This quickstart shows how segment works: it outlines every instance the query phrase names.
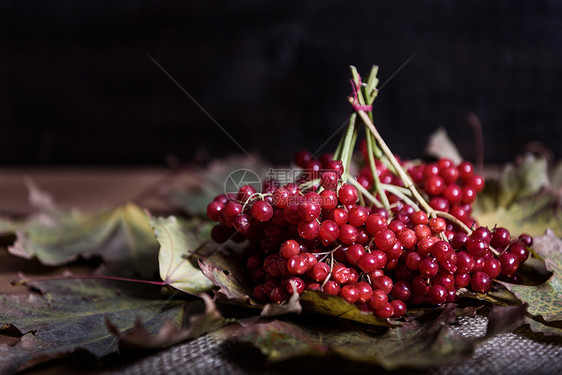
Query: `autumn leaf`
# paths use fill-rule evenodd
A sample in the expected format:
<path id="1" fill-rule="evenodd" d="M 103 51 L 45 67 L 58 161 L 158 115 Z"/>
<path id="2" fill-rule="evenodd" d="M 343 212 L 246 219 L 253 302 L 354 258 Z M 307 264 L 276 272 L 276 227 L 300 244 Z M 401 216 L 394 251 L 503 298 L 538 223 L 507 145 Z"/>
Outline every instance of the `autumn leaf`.
<path id="1" fill-rule="evenodd" d="M 119 338 L 119 349 L 135 350 L 142 349 L 146 350 L 163 349 L 192 338 L 198 337 L 209 332 L 213 332 L 227 324 L 233 323 L 235 319 L 225 319 L 217 309 L 215 304 L 207 294 L 200 295 L 204 303 L 204 311 L 196 311 L 200 304 L 193 302 L 184 306 L 194 311 L 185 314 L 190 319 L 186 327 L 182 327 L 170 320 L 166 320 L 156 335 L 152 334 L 138 318 L 133 328 L 122 331 L 112 323 L 110 319 L 106 317 L 106 324 L 110 332 Z"/>
<path id="2" fill-rule="evenodd" d="M 350 360 L 380 365 L 388 370 L 404 367 L 426 368 L 455 362 L 471 355 L 477 344 L 494 335 L 512 330 L 522 324 L 524 309 L 520 306 L 494 309 L 491 315 L 487 334 L 483 337 L 468 338 L 455 333 L 448 324 L 455 319 L 455 306 L 450 304 L 437 319 L 421 325 L 412 323 L 389 329 L 384 333 L 372 332 L 361 325 L 333 321 L 331 325 L 323 321 L 317 324 L 315 320 L 302 324 L 278 320 L 266 320 L 232 329 L 225 330 L 232 340 L 249 344 L 257 348 L 273 363 L 293 358 L 312 355 L 321 356 L 333 353 Z"/>
<path id="3" fill-rule="evenodd" d="M 485 191 L 479 194 L 474 206 L 473 214 L 480 224 L 492 228 L 497 225 L 508 228 L 514 234 L 528 233 L 533 236 L 538 236 L 543 234 L 546 228 L 552 228 L 557 235 L 562 236 L 562 216 L 559 207 L 558 187 L 552 184 L 546 160 L 528 153 L 515 164 L 508 164 L 496 179 L 487 178 Z M 557 180 L 552 173 L 553 182 Z"/>
<path id="4" fill-rule="evenodd" d="M 73 211 L 69 212 L 43 213 L 38 217 L 18 227 L 16 231 L 17 238 L 13 245 L 9 247 L 9 252 L 14 255 L 29 259 L 35 257 L 42 263 L 46 265 L 55 266 L 69 263 L 79 258 L 101 257 L 107 267 L 111 272 L 125 276 L 135 276 L 149 278 L 153 276 L 157 262 L 158 246 L 145 212 L 133 203 L 92 214 L 87 214 Z"/>
<path id="5" fill-rule="evenodd" d="M 121 332 L 133 328 L 137 320 L 142 321 L 145 328 L 150 334 L 156 334 L 167 320 L 179 326 L 184 319 L 184 305 L 189 302 L 163 298 L 160 293 L 160 288 L 150 285 L 101 280 L 52 280 L 29 283 L 30 287 L 41 291 L 42 295 L 30 294 L 24 297 L 16 296 L 0 295 L 0 304 L 2 308 L 0 312 L 0 333 L 17 328 L 21 337 L 14 346 L 0 345 L 0 374 L 11 374 L 42 362 L 68 355 L 78 350 L 85 351 L 98 358 L 102 357 L 117 350 L 117 341 L 105 326 L 104 319 L 108 318 Z"/>
<path id="6" fill-rule="evenodd" d="M 202 250 L 203 241 L 199 240 L 196 235 L 197 228 L 193 221 L 190 228 L 181 227 L 176 217 L 171 216 L 166 218 L 158 217 L 149 219 L 157 239 L 160 244 L 160 249 L 158 255 L 158 262 L 161 279 L 168 285 L 184 292 L 196 295 L 202 292 L 209 291 L 214 288 L 214 285 L 201 270 L 198 265 L 198 260 L 201 255 L 198 251 Z M 208 226 L 203 226 L 199 231 L 208 231 Z"/>
<path id="7" fill-rule="evenodd" d="M 528 312 L 533 315 L 542 317 L 546 322 L 557 321 L 562 321 L 562 240 L 556 236 L 552 230 L 548 230 L 544 236 L 535 238 L 534 249 L 536 253 L 544 259 L 546 268 L 554 274 L 545 282 L 537 286 L 522 285 L 499 281 L 503 285 L 510 291 L 520 300 L 528 304 Z"/>

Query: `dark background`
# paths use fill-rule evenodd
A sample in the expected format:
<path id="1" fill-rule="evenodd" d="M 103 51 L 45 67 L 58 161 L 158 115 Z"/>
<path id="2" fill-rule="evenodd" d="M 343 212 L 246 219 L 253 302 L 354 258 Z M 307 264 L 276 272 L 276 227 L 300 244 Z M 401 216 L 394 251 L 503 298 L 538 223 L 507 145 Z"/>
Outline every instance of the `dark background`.
<path id="1" fill-rule="evenodd" d="M 562 120 L 562 1 L 326 1 L 121 1 L 12 1 L 0 1 L 0 165 L 114 164 L 163 164 L 168 155 L 187 161 L 198 155 L 221 156 L 241 150 L 149 59 L 149 54 L 192 95 L 247 151 L 260 153 L 275 162 L 286 162 L 297 148 L 306 147 L 314 151 L 339 128 L 351 112 L 345 98 L 350 92 L 348 65 L 355 64 L 366 76 L 372 63 L 379 65 L 382 84 L 413 54 L 411 61 L 383 88 L 373 110 L 376 123 L 392 149 L 403 157 L 419 157 L 430 133 L 443 125 L 466 158 L 474 160 L 476 153 L 472 131 L 465 119 L 473 111 L 483 123 L 486 162 L 510 161 L 529 142 L 537 139 L 561 158 Z M 325 151 L 335 148 L 337 136 L 325 147 Z"/>

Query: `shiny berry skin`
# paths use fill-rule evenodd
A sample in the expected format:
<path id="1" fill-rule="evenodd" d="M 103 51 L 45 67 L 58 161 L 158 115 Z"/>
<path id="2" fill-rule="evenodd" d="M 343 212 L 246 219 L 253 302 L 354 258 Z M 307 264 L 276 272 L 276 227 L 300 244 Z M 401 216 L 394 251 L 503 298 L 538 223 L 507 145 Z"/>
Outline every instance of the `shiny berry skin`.
<path id="1" fill-rule="evenodd" d="M 243 185 L 239 190 L 237 196 L 237 200 L 242 202 L 245 203 L 250 197 L 256 193 L 256 188 L 255 188 L 251 185 Z"/>
<path id="2" fill-rule="evenodd" d="M 320 204 L 316 201 L 311 199 L 304 202 L 299 205 L 298 209 L 298 213 L 301 219 L 306 221 L 310 221 L 314 220 L 319 217 L 322 209 Z"/>
<path id="3" fill-rule="evenodd" d="M 460 203 L 463 197 L 463 193 L 461 188 L 457 185 L 455 184 L 451 184 L 446 187 L 443 193 L 443 195 L 452 205 Z"/>
<path id="4" fill-rule="evenodd" d="M 358 244 L 354 244 L 349 246 L 345 252 L 348 261 L 353 265 L 358 265 L 358 263 L 361 257 L 365 254 L 365 250 L 363 246 Z"/>
<path id="5" fill-rule="evenodd" d="M 339 295 L 341 297 L 348 303 L 353 304 L 358 301 L 359 297 L 359 292 L 357 288 L 355 286 L 351 285 L 344 285 L 341 289 Z"/>
<path id="6" fill-rule="evenodd" d="M 402 244 L 406 249 L 411 249 L 416 245 L 417 241 L 417 237 L 415 233 L 412 229 L 407 228 L 397 233 L 397 238 Z"/>
<path id="7" fill-rule="evenodd" d="M 507 277 L 510 277 L 515 274 L 519 266 L 519 263 L 517 255 L 507 251 L 499 255 L 498 259 L 501 263 L 502 270 L 501 274 Z"/>
<path id="8" fill-rule="evenodd" d="M 432 234 L 431 230 L 428 226 L 420 224 L 414 227 L 414 231 L 417 239 L 420 240 L 423 238 L 430 237 Z"/>
<path id="9" fill-rule="evenodd" d="M 325 247 L 326 246 L 331 243 L 337 240 L 339 236 L 339 227 L 334 221 L 330 220 L 325 220 L 321 223 L 319 233 L 319 237 Z"/>
<path id="10" fill-rule="evenodd" d="M 506 229 L 502 227 L 499 227 L 495 228 L 492 234 L 491 245 L 497 249 L 507 247 L 510 243 L 511 238 L 510 236 L 510 232 Z"/>
<path id="11" fill-rule="evenodd" d="M 415 226 L 416 225 L 427 225 L 428 223 L 428 217 L 426 213 L 422 211 L 417 211 L 412 214 L 410 220 L 411 224 Z"/>
<path id="12" fill-rule="evenodd" d="M 374 241 L 377 248 L 385 252 L 391 249 L 395 245 L 396 241 L 396 237 L 394 233 L 389 229 L 383 229 L 379 231 L 374 235 Z"/>
<path id="13" fill-rule="evenodd" d="M 472 289 L 477 292 L 486 293 L 490 291 L 492 286 L 492 282 L 489 275 L 487 273 L 483 272 L 477 272 L 471 276 L 471 280 L 470 284 Z"/>
<path id="14" fill-rule="evenodd" d="M 510 253 L 515 254 L 519 263 L 520 264 L 524 263 L 528 258 L 529 256 L 529 252 L 523 244 L 519 242 L 514 242 L 507 249 Z"/>
<path id="15" fill-rule="evenodd" d="M 237 215 L 241 213 L 242 213 L 242 208 L 243 206 L 239 203 L 237 202 L 231 201 L 226 204 L 226 205 L 224 209 L 224 217 L 230 220 L 231 220 Z"/>
<path id="16" fill-rule="evenodd" d="M 488 249 L 488 245 L 480 238 L 470 237 L 467 242 L 466 245 L 466 249 L 468 253 L 474 257 L 478 257 L 483 256 L 487 249 Z"/>
<path id="17" fill-rule="evenodd" d="M 472 187 L 476 192 L 476 193 L 480 193 L 484 188 L 485 182 L 483 177 L 479 175 L 473 174 L 473 175 L 469 177 L 465 180 L 465 184 L 468 186 Z"/>
<path id="18" fill-rule="evenodd" d="M 470 204 L 474 203 L 477 197 L 477 194 L 474 188 L 468 186 L 464 186 L 463 188 L 462 186 L 462 194 L 461 203 L 466 204 Z"/>
<path id="19" fill-rule="evenodd" d="M 364 225 L 366 221 L 369 214 L 368 210 L 366 207 L 360 206 L 353 206 L 348 212 L 348 223 L 354 226 L 358 227 Z"/>
<path id="20" fill-rule="evenodd" d="M 358 231 L 356 227 L 348 224 L 344 224 L 340 226 L 339 240 L 346 245 L 350 245 L 356 242 L 358 237 Z"/>
<path id="21" fill-rule="evenodd" d="M 443 263 L 449 260 L 451 254 L 455 252 L 449 242 L 445 241 L 438 241 L 431 247 L 430 252 L 437 260 L 438 262 Z"/>
<path id="22" fill-rule="evenodd" d="M 254 219 L 260 222 L 265 222 L 271 219 L 273 215 L 273 209 L 271 205 L 265 201 L 256 201 L 252 206 L 251 210 L 252 216 Z"/>
<path id="23" fill-rule="evenodd" d="M 467 234 L 463 232 L 457 232 L 453 237 L 450 242 L 453 248 L 458 250 L 464 248 L 469 238 Z"/>
<path id="24" fill-rule="evenodd" d="M 407 301 L 410 297 L 412 292 L 411 293 L 411 288 L 409 284 L 407 282 L 403 281 L 397 281 L 394 285 L 391 292 L 391 295 L 394 299 L 403 301 Z"/>
<path id="25" fill-rule="evenodd" d="M 431 278 L 438 274 L 439 268 L 438 263 L 434 260 L 429 258 L 423 258 L 419 263 L 419 264 L 418 268 L 421 276 L 424 277 Z"/>
<path id="26" fill-rule="evenodd" d="M 333 190 L 337 188 L 338 180 L 338 176 L 336 172 L 332 171 L 326 171 L 320 174 L 320 183 L 323 188 Z"/>
<path id="27" fill-rule="evenodd" d="M 337 225 L 341 226 L 347 223 L 348 219 L 348 213 L 346 209 L 344 208 L 336 208 L 331 211 L 331 212 L 329 216 L 329 219 L 333 220 Z"/>
<path id="28" fill-rule="evenodd" d="M 373 214 L 369 215 L 366 221 L 366 228 L 368 232 L 372 235 L 374 235 L 381 230 L 385 229 L 387 228 L 387 224 L 386 219 L 385 217 L 378 214 Z"/>
<path id="29" fill-rule="evenodd" d="M 287 189 L 283 187 L 278 187 L 275 191 L 272 196 L 273 198 L 273 205 L 276 207 L 281 208 L 285 208 L 288 206 L 290 197 L 292 196 L 291 192 Z"/>
<path id="30" fill-rule="evenodd" d="M 446 288 L 440 285 L 435 284 L 431 286 L 427 294 L 427 300 L 431 303 L 435 305 L 439 305 L 445 302 L 446 301 L 448 292 Z"/>
<path id="31" fill-rule="evenodd" d="M 300 245 L 297 241 L 293 240 L 286 240 L 281 246 L 280 251 L 280 255 L 284 257 L 286 259 L 288 259 L 300 253 Z"/>
<path id="32" fill-rule="evenodd" d="M 456 182 L 459 176 L 459 173 L 457 169 L 453 166 L 448 166 L 450 167 L 442 168 L 439 173 L 439 176 L 442 177 L 446 185 L 451 185 Z"/>
<path id="33" fill-rule="evenodd" d="M 408 253 L 405 260 L 406 264 L 407 267 L 411 270 L 418 270 L 419 266 L 419 262 L 420 262 L 422 258 L 420 254 L 415 251 L 411 251 L 413 252 Z"/>
<path id="34" fill-rule="evenodd" d="M 213 201 L 208 204 L 206 211 L 207 215 L 212 221 L 217 222 L 220 220 L 220 216 L 221 212 L 225 207 L 225 204 L 221 202 L 217 201 Z"/>
<path id="35" fill-rule="evenodd" d="M 342 204 L 347 205 L 356 203 L 358 199 L 358 192 L 356 188 L 352 185 L 348 184 L 344 184 L 339 188 L 338 193 L 338 198 Z"/>
<path id="36" fill-rule="evenodd" d="M 431 218 L 429 221 L 429 227 L 432 233 L 436 234 L 444 232 L 446 229 L 446 223 L 444 219 L 439 217 L 435 218 Z"/>
<path id="37" fill-rule="evenodd" d="M 375 310 L 379 309 L 386 305 L 388 302 L 388 295 L 382 290 L 378 289 L 374 289 L 373 292 L 371 299 L 368 302 L 369 306 Z"/>
<path id="38" fill-rule="evenodd" d="M 348 268 L 344 265 L 340 263 L 341 264 L 334 265 L 331 274 L 332 279 L 339 283 L 341 285 L 348 283 L 350 278 L 350 273 Z"/>
<path id="39" fill-rule="evenodd" d="M 327 190 L 323 190 L 320 194 L 320 203 L 323 209 L 327 210 L 331 210 L 336 208 L 338 204 L 338 199 L 336 194 L 335 191 L 326 189 Z"/>
<path id="40" fill-rule="evenodd" d="M 533 245 L 533 237 L 528 234 L 524 233 L 519 236 L 519 239 L 525 246 L 530 247 Z"/>
<path id="41" fill-rule="evenodd" d="M 397 233 L 407 228 L 404 222 L 398 219 L 393 219 L 388 225 L 388 229 L 392 230 L 395 233 Z"/>
<path id="42" fill-rule="evenodd" d="M 443 197 L 437 196 L 438 197 L 434 197 L 430 200 L 429 205 L 434 209 L 440 211 L 448 212 L 450 208 L 450 207 L 449 203 L 447 199 Z"/>
<path id="43" fill-rule="evenodd" d="M 368 302 L 371 299 L 373 295 L 373 290 L 370 284 L 369 284 L 365 282 L 357 282 L 355 285 L 358 291 L 358 301 L 364 303 Z"/>
<path id="44" fill-rule="evenodd" d="M 417 249 L 418 253 L 423 256 L 427 256 L 430 252 L 430 250 L 434 243 L 438 241 L 438 238 L 434 237 L 425 237 L 418 241 L 417 245 Z"/>
<path id="45" fill-rule="evenodd" d="M 379 318 L 386 319 L 392 317 L 394 313 L 394 311 L 393 307 L 391 303 L 387 303 L 382 307 L 380 308 L 375 310 L 375 315 Z"/>
<path id="46" fill-rule="evenodd" d="M 235 216 L 232 221 L 233 226 L 236 230 L 237 231 L 242 234 L 245 235 L 250 232 L 251 226 L 251 220 L 249 216 L 249 215 L 242 213 Z"/>
<path id="47" fill-rule="evenodd" d="M 295 289 L 296 293 L 301 294 L 302 294 L 305 288 L 305 284 L 303 280 L 299 277 L 290 277 L 290 278 L 286 280 L 285 287 L 287 291 L 289 294 L 293 294 L 293 286 Z"/>
<path id="48" fill-rule="evenodd" d="M 318 282 L 322 282 L 327 278 L 330 273 L 330 266 L 327 264 L 323 262 L 319 262 L 315 265 L 314 265 L 312 269 L 307 272 L 307 275 L 314 280 Z"/>
<path id="49" fill-rule="evenodd" d="M 462 288 L 466 287 L 470 284 L 471 278 L 471 277 L 470 273 L 456 273 L 455 276 L 455 284 L 458 288 Z"/>
<path id="50" fill-rule="evenodd" d="M 445 183 L 441 177 L 436 175 L 427 178 L 425 182 L 425 191 L 431 196 L 437 196 L 444 192 L 444 191 L 446 187 Z"/>
<path id="51" fill-rule="evenodd" d="M 392 279 L 388 276 L 385 275 L 372 280 L 373 288 L 383 290 L 387 295 L 391 292 L 393 287 L 393 283 Z"/>
<path id="52" fill-rule="evenodd" d="M 312 240 L 318 237 L 320 232 L 320 224 L 315 220 L 311 221 L 307 221 L 301 220 L 298 224 L 298 232 L 300 237 L 307 240 Z"/>
<path id="53" fill-rule="evenodd" d="M 306 256 L 300 255 L 295 255 L 290 258 L 287 262 L 287 263 L 286 267 L 290 274 L 305 274 L 308 268 L 308 259 Z"/>
<path id="54" fill-rule="evenodd" d="M 459 176 L 462 180 L 466 180 L 473 175 L 474 169 L 473 165 L 470 162 L 466 161 L 462 161 L 457 167 L 458 173 L 459 171 Z"/>
<path id="55" fill-rule="evenodd" d="M 305 168 L 307 163 L 311 160 L 313 159 L 313 157 L 311 153 L 307 150 L 299 150 L 294 156 L 293 160 L 296 165 L 302 168 Z"/>
<path id="56" fill-rule="evenodd" d="M 330 281 L 327 281 L 323 288 L 323 291 L 327 294 L 337 296 L 341 290 L 341 285 L 336 282 L 332 280 L 328 280 Z"/>
<path id="57" fill-rule="evenodd" d="M 364 253 L 359 259 L 358 263 L 357 264 L 360 269 L 365 273 L 369 273 L 380 268 L 378 258 L 374 255 L 370 253 Z"/>
<path id="58" fill-rule="evenodd" d="M 393 312 L 392 317 L 394 318 L 398 318 L 402 317 L 406 314 L 407 310 L 407 307 L 405 303 L 401 300 L 397 299 L 390 302 L 391 305 L 393 309 Z"/>
<path id="59" fill-rule="evenodd" d="M 474 257 L 465 251 L 461 251 L 455 254 L 457 254 L 457 260 L 456 264 L 457 268 L 457 272 L 462 273 L 467 273 L 471 272 L 475 264 L 475 262 Z"/>
<path id="60" fill-rule="evenodd" d="M 484 265 L 481 271 L 487 273 L 491 279 L 494 279 L 498 277 L 501 273 L 502 267 L 501 268 L 501 263 L 498 259 L 494 258 L 490 259 L 487 259 L 484 263 Z"/>

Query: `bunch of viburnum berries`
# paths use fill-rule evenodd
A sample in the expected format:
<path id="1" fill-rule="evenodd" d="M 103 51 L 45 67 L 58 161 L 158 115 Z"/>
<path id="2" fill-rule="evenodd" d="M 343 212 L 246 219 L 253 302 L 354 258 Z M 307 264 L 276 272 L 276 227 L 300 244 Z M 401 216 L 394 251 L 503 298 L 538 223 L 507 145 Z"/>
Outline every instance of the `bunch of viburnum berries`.
<path id="1" fill-rule="evenodd" d="M 350 125 L 335 154 L 325 154 L 316 160 L 308 151 L 299 151 L 292 160 L 301 173 L 296 181 L 283 184 L 275 180 L 266 180 L 260 192 L 250 185 L 242 186 L 237 193 L 218 195 L 207 207 L 207 216 L 217 223 L 212 232 L 213 241 L 222 243 L 228 240 L 247 241 L 246 264 L 249 277 L 254 284 L 252 298 L 261 303 L 283 303 L 295 292 L 300 294 L 305 290 L 314 290 L 337 296 L 380 318 L 401 318 L 410 306 L 423 304 L 436 305 L 454 301 L 464 289 L 482 293 L 490 291 L 493 280 L 498 278 L 514 280 L 519 266 L 528 259 L 532 238 L 525 234 L 513 239 L 509 231 L 503 227 L 488 228 L 479 226 L 471 215 L 472 205 L 484 186 L 484 179 L 474 171 L 473 165 L 466 161 L 456 164 L 445 158 L 429 163 L 401 161 L 394 157 L 374 127 L 369 112 L 378 80 L 371 78 L 365 85 L 354 74 L 356 91 L 350 100 L 355 111 L 350 120 Z M 366 138 L 359 147 L 361 152 L 354 156 L 353 149 L 357 135 L 356 118 L 361 118 L 367 127 Z M 355 176 L 350 173 L 353 157 L 359 160 L 359 171 Z"/>

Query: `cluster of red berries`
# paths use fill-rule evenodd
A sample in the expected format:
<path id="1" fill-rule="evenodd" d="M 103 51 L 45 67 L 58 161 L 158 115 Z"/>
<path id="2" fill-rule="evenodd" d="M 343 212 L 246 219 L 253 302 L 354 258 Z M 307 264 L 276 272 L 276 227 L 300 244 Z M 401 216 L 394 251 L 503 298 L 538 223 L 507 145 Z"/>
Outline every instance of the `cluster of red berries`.
<path id="1" fill-rule="evenodd" d="M 300 294 L 305 290 L 319 290 L 331 295 L 336 295 L 366 311 L 374 313 L 379 318 L 402 317 L 410 305 L 429 304 L 436 305 L 455 300 L 460 287 L 487 294 L 494 278 L 514 278 L 519 265 L 527 259 L 533 238 L 524 234 L 514 241 L 505 228 L 478 227 L 471 217 L 471 206 L 484 183 L 483 179 L 474 173 L 471 163 L 464 162 L 456 166 L 446 158 L 427 165 L 419 164 L 408 169 L 411 178 L 426 195 L 435 210 L 447 212 L 473 229 L 469 234 L 458 225 L 440 216 L 428 217 L 426 212 L 414 209 L 390 194 L 391 210 L 358 204 L 360 192 L 351 184 L 342 183 L 343 164 L 329 155 L 314 160 L 308 152 L 300 152 L 295 157 L 295 164 L 310 172 L 297 183 L 281 184 L 273 180 L 266 181 L 261 192 L 246 184 L 235 194 L 218 195 L 207 207 L 207 216 L 218 224 L 212 229 L 212 239 L 217 242 L 248 240 L 246 264 L 250 278 L 254 284 L 252 298 L 261 303 L 283 303 L 295 291 Z M 386 184 L 401 185 L 382 164 L 377 164 L 379 179 Z M 372 187 L 372 175 L 363 168 L 357 179 L 366 188 Z"/>

